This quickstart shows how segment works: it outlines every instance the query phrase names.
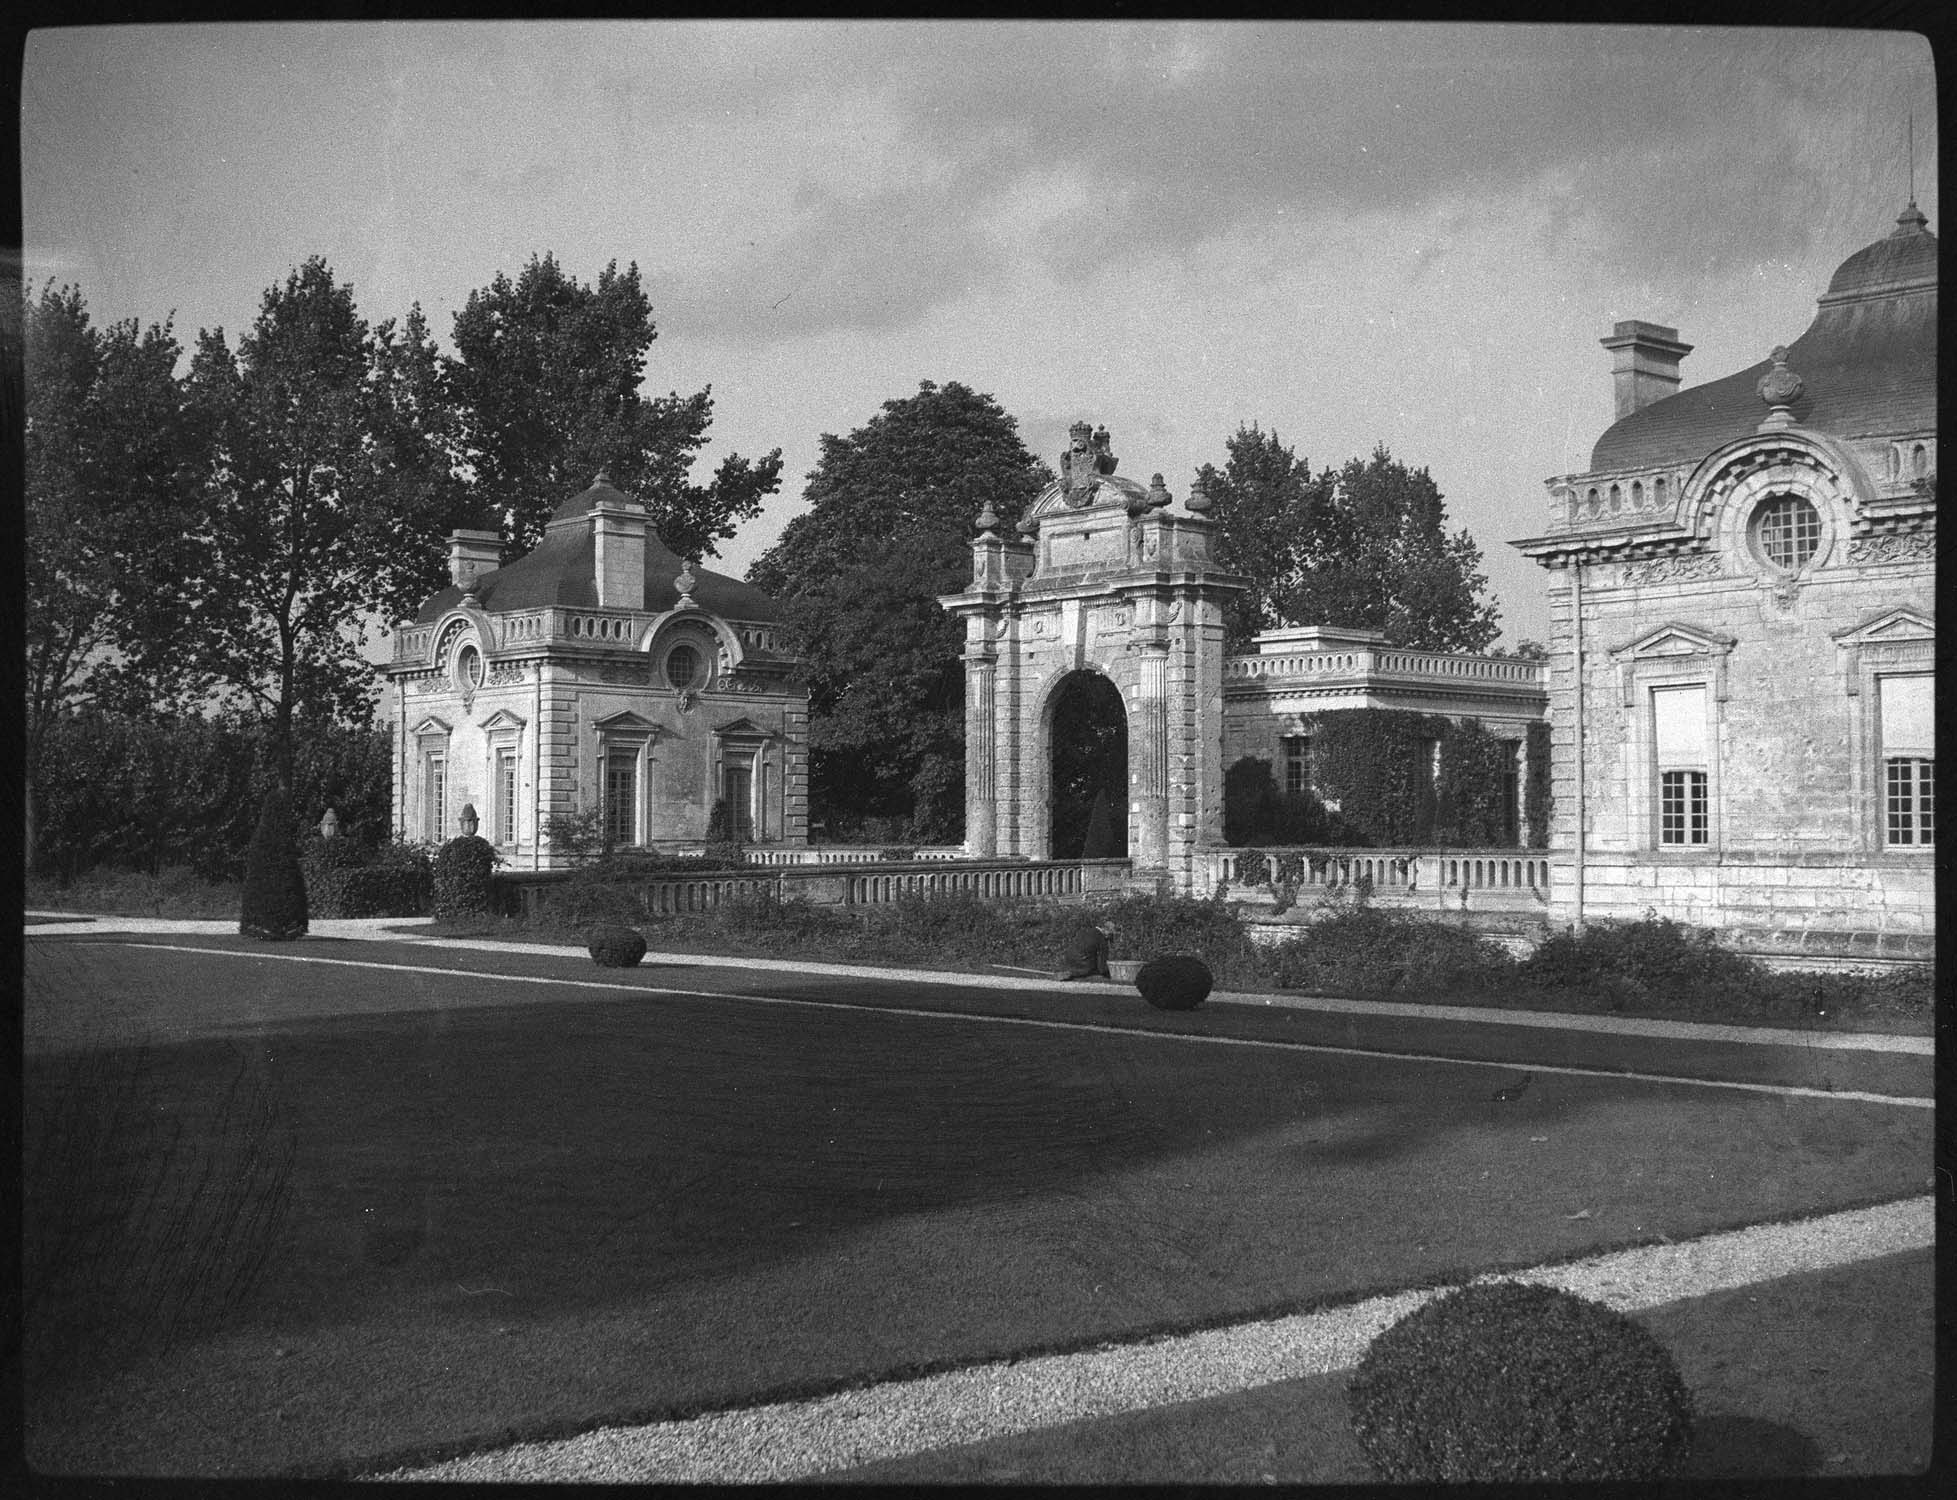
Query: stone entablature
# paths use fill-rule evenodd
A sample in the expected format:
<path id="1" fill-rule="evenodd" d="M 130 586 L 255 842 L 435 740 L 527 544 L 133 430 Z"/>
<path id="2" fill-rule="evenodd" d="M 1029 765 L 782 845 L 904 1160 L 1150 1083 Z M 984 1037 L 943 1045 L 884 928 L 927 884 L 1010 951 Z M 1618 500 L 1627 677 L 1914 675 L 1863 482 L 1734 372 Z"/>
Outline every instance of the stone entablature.
<path id="1" fill-rule="evenodd" d="M 1255 652 L 1233 656 L 1225 662 L 1225 699 L 1353 698 L 1353 706 L 1418 708 L 1422 711 L 1474 713 L 1480 708 L 1495 714 L 1540 718 L 1547 700 L 1547 666 L 1543 662 L 1514 658 L 1428 652 L 1389 646 L 1373 633 L 1305 628 L 1266 632 L 1254 639 Z M 1446 708 L 1432 708 L 1424 700 L 1446 700 Z"/>

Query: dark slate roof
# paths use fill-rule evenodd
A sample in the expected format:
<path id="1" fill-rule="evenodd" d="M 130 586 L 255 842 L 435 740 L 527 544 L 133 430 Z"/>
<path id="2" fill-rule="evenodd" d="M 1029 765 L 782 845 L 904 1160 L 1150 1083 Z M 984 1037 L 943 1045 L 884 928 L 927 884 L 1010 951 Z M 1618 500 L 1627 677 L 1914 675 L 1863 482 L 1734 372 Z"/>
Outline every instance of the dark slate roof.
<path id="1" fill-rule="evenodd" d="M 594 504 L 603 497 L 626 503 L 627 498 L 601 476 L 592 486 L 560 504 L 537 547 L 511 564 L 478 577 L 476 591 L 486 613 L 500 613 L 547 606 L 596 608 L 595 543 L 587 518 Z M 758 622 L 779 622 L 783 613 L 772 597 L 745 581 L 696 566 L 692 599 L 702 610 L 729 619 Z M 656 614 L 673 608 L 680 597 L 675 581 L 684 562 L 648 527 L 646 535 L 645 610 Z M 429 623 L 460 602 L 463 590 L 451 584 L 427 600 L 416 615 L 416 623 Z"/>
<path id="2" fill-rule="evenodd" d="M 1936 425 L 1936 320 L 1937 241 L 1912 203 L 1893 234 L 1851 255 L 1837 270 L 1808 330 L 1787 348 L 1787 365 L 1805 383 L 1803 393 L 1790 404 L 1796 424 L 1843 437 L 1931 428 Z M 1684 390 L 1630 414 L 1605 431 L 1593 450 L 1591 472 L 1695 463 L 1720 446 L 1754 432 L 1769 410 L 1756 385 L 1773 364 L 1769 357 L 1737 373 Z"/>

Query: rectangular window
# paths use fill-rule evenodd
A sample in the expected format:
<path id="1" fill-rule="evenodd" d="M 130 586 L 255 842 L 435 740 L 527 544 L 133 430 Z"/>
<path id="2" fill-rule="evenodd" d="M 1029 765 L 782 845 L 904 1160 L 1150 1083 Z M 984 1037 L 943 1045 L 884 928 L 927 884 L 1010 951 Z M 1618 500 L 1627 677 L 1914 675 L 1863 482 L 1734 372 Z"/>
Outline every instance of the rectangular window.
<path id="1" fill-rule="evenodd" d="M 497 843 L 512 847 L 516 841 L 516 809 L 518 790 L 516 753 L 514 749 L 502 749 L 497 752 L 496 783 L 498 803 L 497 812 Z"/>
<path id="2" fill-rule="evenodd" d="M 752 770 L 750 764 L 730 765 L 724 770 L 724 795 L 735 837 L 743 841 L 751 840 L 753 836 L 752 801 Z"/>
<path id="3" fill-rule="evenodd" d="M 611 847 L 633 846 L 638 842 L 636 828 L 637 782 L 637 754 L 628 750 L 611 750 L 606 756 L 603 789 L 604 838 Z"/>
<path id="4" fill-rule="evenodd" d="M 1287 736 L 1282 739 L 1284 774 L 1283 791 L 1288 795 L 1299 795 L 1309 790 L 1312 782 L 1311 736 Z"/>
<path id="5" fill-rule="evenodd" d="M 1885 761 L 1886 839 L 1890 845 L 1925 846 L 1934 845 L 1934 761 L 1930 759 L 1897 757 Z"/>
<path id="6" fill-rule="evenodd" d="M 1520 768 L 1512 759 L 1501 771 L 1502 823 L 1503 839 L 1508 846 L 1519 847 L 1521 842 L 1520 817 Z"/>
<path id="7" fill-rule="evenodd" d="M 440 842 L 446 838 L 446 763 L 444 754 L 428 754 L 424 762 L 424 795 L 426 822 L 425 837 L 432 842 Z"/>
<path id="8" fill-rule="evenodd" d="M 1659 842 L 1661 846 L 1703 846 L 1709 844 L 1709 787 L 1705 687 L 1696 686 L 1657 688 L 1651 691 L 1654 759 L 1659 781 Z"/>
<path id="9" fill-rule="evenodd" d="M 1704 771 L 1666 771 L 1661 773 L 1660 840 L 1662 845 L 1705 845 L 1708 841 L 1707 796 L 1707 777 Z"/>
<path id="10" fill-rule="evenodd" d="M 1891 846 L 1918 847 L 1934 845 L 1934 678 L 1927 674 L 1884 675 L 1877 679 L 1883 776 L 1885 843 Z"/>

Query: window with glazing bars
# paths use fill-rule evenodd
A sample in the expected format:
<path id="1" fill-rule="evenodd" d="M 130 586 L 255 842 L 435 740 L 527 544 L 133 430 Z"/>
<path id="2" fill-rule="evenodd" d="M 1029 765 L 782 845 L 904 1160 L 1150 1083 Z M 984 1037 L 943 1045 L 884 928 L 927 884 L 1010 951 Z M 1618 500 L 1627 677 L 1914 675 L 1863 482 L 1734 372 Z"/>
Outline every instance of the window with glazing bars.
<path id="1" fill-rule="evenodd" d="M 1889 844 L 1923 846 L 1934 845 L 1934 760 L 1925 758 L 1897 757 L 1885 762 L 1886 837 Z"/>
<path id="2" fill-rule="evenodd" d="M 637 756 L 629 751 L 612 751 L 607 755 L 603 790 L 604 800 L 604 833 L 606 842 L 613 847 L 630 846 L 637 842 L 635 826 Z"/>
<path id="3" fill-rule="evenodd" d="M 1309 790 L 1311 783 L 1311 736 L 1287 736 L 1282 739 L 1284 767 L 1284 792 L 1288 795 L 1297 795 Z"/>
<path id="4" fill-rule="evenodd" d="M 1662 845 L 1701 845 L 1708 843 L 1708 807 L 1707 774 L 1701 771 L 1666 771 L 1661 774 L 1660 841 Z"/>
<path id="5" fill-rule="evenodd" d="M 514 845 L 516 838 L 516 813 L 517 787 L 516 754 L 514 750 L 500 750 L 497 757 L 498 830 L 497 841 L 504 845 Z"/>

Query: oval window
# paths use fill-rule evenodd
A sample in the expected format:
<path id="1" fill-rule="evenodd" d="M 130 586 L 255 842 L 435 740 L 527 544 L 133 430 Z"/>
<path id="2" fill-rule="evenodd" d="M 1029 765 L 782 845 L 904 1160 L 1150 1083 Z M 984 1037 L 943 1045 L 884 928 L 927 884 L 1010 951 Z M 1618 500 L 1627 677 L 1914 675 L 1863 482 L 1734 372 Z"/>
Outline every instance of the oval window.
<path id="1" fill-rule="evenodd" d="M 481 685 L 483 674 L 483 659 L 474 646 L 465 646 L 458 654 L 456 660 L 456 681 L 466 691 L 472 691 Z"/>
<path id="2" fill-rule="evenodd" d="M 677 689 L 683 689 L 693 685 L 700 674 L 701 658 L 697 649 L 691 645 L 681 644 L 671 648 L 665 659 L 665 674 L 670 685 Z"/>
<path id="3" fill-rule="evenodd" d="M 1813 558 L 1818 550 L 1821 537 L 1820 515 L 1813 505 L 1799 496 L 1782 495 L 1769 498 L 1757 508 L 1752 525 L 1755 543 L 1760 556 L 1774 567 L 1788 571 L 1797 570 Z"/>

